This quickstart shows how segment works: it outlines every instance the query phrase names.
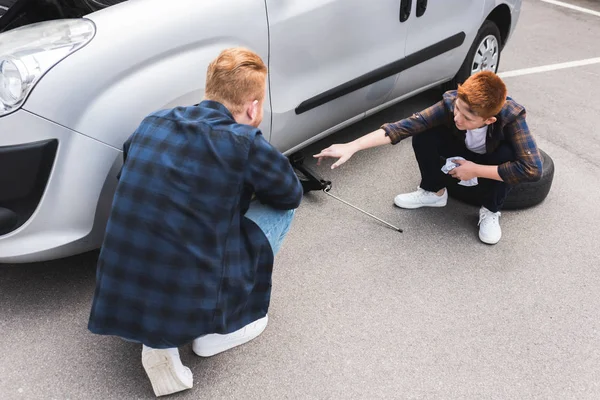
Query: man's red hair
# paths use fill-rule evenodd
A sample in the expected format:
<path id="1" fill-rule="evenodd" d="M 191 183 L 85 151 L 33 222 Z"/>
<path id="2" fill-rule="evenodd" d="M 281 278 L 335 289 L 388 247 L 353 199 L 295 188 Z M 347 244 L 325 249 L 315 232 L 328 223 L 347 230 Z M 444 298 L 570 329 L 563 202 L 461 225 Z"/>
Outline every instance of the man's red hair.
<path id="1" fill-rule="evenodd" d="M 241 112 L 245 102 L 264 99 L 265 91 L 267 68 L 258 54 L 244 48 L 230 48 L 222 51 L 216 59 L 212 61 L 208 67 L 205 92 L 205 97 L 210 100 L 217 101 L 229 107 L 231 112 L 236 113 Z"/>

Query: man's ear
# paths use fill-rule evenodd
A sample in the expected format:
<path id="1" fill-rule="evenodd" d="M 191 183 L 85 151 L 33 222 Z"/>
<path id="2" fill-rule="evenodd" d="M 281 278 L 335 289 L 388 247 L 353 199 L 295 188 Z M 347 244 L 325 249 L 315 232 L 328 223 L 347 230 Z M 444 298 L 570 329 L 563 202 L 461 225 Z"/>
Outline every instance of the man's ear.
<path id="1" fill-rule="evenodd" d="M 247 114 L 251 121 L 252 120 L 253 122 L 258 115 L 258 104 L 259 104 L 258 100 L 254 100 L 250 105 L 247 110 Z"/>
<path id="2" fill-rule="evenodd" d="M 497 120 L 497 118 L 495 117 L 491 117 L 486 120 L 485 119 L 485 124 L 488 125 L 495 123 Z"/>

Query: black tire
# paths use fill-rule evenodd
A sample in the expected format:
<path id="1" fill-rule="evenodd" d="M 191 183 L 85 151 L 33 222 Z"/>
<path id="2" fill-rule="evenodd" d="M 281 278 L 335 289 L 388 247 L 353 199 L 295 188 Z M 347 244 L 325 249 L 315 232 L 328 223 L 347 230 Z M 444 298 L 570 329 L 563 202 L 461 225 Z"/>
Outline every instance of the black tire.
<path id="1" fill-rule="evenodd" d="M 553 180 L 555 170 L 553 161 L 548 154 L 540 150 L 542 161 L 542 176 L 540 180 L 536 182 L 526 182 L 519 184 L 512 188 L 507 197 L 503 206 L 504 210 L 522 209 L 534 206 L 542 202 L 547 196 L 550 190 Z M 478 186 L 468 187 L 458 185 L 458 181 L 450 176 L 446 174 L 446 185 L 449 196 L 456 199 L 472 205 L 481 206 L 481 194 L 478 189 Z"/>
<path id="2" fill-rule="evenodd" d="M 478 32 L 472 45 L 464 61 L 459 70 L 453 79 L 442 86 L 444 91 L 457 89 L 458 84 L 462 83 L 470 76 L 476 52 L 484 38 L 490 35 L 494 35 L 499 45 L 497 65 L 494 72 L 497 72 L 500 60 L 502 45 L 500 30 L 495 23 L 489 20 L 485 20 Z"/>

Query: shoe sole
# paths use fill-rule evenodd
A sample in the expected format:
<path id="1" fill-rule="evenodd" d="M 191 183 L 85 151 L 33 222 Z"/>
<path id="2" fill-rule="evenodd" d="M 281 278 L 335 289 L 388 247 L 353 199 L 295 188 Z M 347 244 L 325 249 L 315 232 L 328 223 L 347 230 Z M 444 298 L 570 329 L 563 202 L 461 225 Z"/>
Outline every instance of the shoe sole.
<path id="1" fill-rule="evenodd" d="M 171 359 L 167 354 L 160 354 L 163 352 L 153 351 L 149 351 L 142 354 L 142 364 L 150 380 L 154 392 L 157 397 L 171 394 L 193 388 L 193 380 L 190 382 L 184 382 L 177 373 L 176 368 Z"/>
<path id="2" fill-rule="evenodd" d="M 480 241 L 486 244 L 490 245 L 494 245 L 498 243 L 500 241 L 501 237 L 501 236 L 499 237 L 495 240 L 487 238 L 479 233 L 479 237 Z"/>
<path id="3" fill-rule="evenodd" d="M 442 203 L 424 204 L 420 204 L 416 205 L 414 204 L 408 205 L 404 205 L 400 204 L 395 200 L 394 199 L 394 203 L 397 207 L 405 209 L 416 209 L 424 207 L 428 207 L 437 208 L 445 207 L 447 204 L 447 202 Z"/>
<path id="4" fill-rule="evenodd" d="M 489 245 L 493 245 L 497 244 L 500 240 L 500 238 L 499 237 L 496 241 L 485 238 L 480 235 L 479 236 L 480 241 L 484 243 Z"/>
<path id="5" fill-rule="evenodd" d="M 244 344 L 256 338 L 262 334 L 266 328 L 268 323 L 268 317 L 263 317 L 267 319 L 266 320 L 261 328 L 254 333 L 253 335 L 249 336 L 244 336 L 234 340 L 228 341 L 219 345 L 201 345 L 202 338 L 196 339 L 193 344 L 192 349 L 195 354 L 201 357 L 210 357 Z"/>

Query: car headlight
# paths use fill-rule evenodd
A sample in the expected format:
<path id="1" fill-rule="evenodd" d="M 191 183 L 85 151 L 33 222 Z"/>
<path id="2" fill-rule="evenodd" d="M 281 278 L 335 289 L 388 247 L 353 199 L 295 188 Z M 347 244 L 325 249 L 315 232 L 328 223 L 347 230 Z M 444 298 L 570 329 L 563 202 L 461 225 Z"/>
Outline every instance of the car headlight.
<path id="1" fill-rule="evenodd" d="M 60 61 L 86 44 L 92 39 L 95 33 L 95 26 L 92 21 L 85 19 L 69 19 L 43 22 L 29 25 L 0 34 L 0 116 L 5 115 L 20 108 L 27 96 L 42 76 Z"/>

